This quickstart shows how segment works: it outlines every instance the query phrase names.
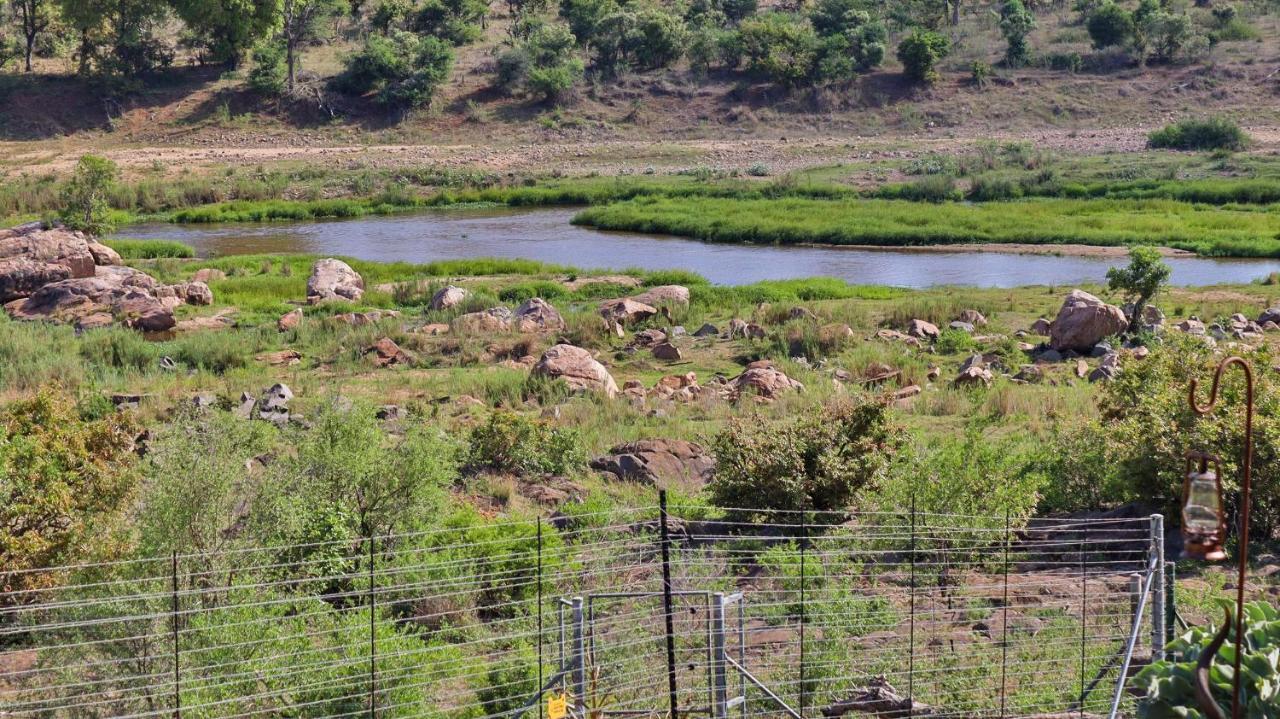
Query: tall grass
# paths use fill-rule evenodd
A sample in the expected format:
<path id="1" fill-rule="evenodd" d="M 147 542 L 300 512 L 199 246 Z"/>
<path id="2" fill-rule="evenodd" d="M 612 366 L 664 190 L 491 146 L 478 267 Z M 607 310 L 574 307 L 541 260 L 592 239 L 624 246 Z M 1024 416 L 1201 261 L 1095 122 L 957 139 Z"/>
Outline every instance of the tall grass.
<path id="1" fill-rule="evenodd" d="M 196 257 L 195 249 L 190 246 L 177 241 L 156 239 L 143 240 L 139 239 L 120 238 L 103 240 L 104 244 L 112 248 L 125 260 L 146 259 L 184 259 Z"/>
<path id="2" fill-rule="evenodd" d="M 710 198 L 646 198 L 582 210 L 573 223 L 608 229 L 680 235 L 709 241 L 769 244 L 823 243 L 898 246 L 974 243 L 1082 244 L 1108 246 L 1154 243 L 1213 256 L 1258 257 L 1280 256 L 1280 242 L 1276 230 L 1280 209 L 1236 207 L 1218 208 L 1161 200 L 1041 200 L 973 205 L 950 204 L 932 205 L 890 200 L 855 200 L 827 201 L 803 199 L 741 200 Z"/>

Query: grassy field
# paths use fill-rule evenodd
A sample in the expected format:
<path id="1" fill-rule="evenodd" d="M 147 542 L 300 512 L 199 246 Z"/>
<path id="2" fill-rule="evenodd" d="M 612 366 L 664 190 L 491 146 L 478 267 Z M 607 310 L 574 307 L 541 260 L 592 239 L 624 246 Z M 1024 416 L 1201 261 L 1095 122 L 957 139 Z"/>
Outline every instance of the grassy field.
<path id="1" fill-rule="evenodd" d="M 1276 208 L 1216 208 L 1162 200 L 1037 200 L 975 204 L 934 204 L 884 200 L 828 201 L 790 198 L 778 200 L 746 200 L 715 198 L 647 198 L 585 209 L 574 218 L 575 223 L 605 229 L 670 234 L 711 241 L 774 244 L 815 243 L 896 246 L 967 243 L 999 243 L 1120 245 L 1157 244 L 1212 256 L 1267 257 L 1280 255 L 1280 241 L 1276 232 L 1280 216 Z"/>

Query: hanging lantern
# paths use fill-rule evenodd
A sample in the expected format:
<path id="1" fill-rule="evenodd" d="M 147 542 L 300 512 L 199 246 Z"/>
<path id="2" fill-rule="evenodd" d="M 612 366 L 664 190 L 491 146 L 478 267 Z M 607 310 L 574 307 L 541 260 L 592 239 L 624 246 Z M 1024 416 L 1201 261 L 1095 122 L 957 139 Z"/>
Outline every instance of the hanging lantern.
<path id="1" fill-rule="evenodd" d="M 1220 561 L 1226 558 L 1222 545 L 1225 534 L 1225 521 L 1222 500 L 1219 459 L 1210 455 L 1194 452 L 1186 454 L 1186 471 L 1183 491 L 1182 528 L 1185 550 L 1188 554 L 1209 561 Z"/>

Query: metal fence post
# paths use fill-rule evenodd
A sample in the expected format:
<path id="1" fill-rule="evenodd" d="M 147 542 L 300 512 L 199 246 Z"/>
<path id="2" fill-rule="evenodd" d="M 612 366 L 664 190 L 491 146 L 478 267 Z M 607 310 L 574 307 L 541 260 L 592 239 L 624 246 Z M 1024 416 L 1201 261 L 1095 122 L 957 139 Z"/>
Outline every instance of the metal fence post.
<path id="1" fill-rule="evenodd" d="M 175 719 L 181 719 L 181 684 L 180 661 L 179 622 L 178 569 L 177 551 L 173 550 L 171 556 L 171 638 L 173 657 L 173 692 L 174 710 L 173 715 Z"/>
<path id="2" fill-rule="evenodd" d="M 583 597 L 573 597 L 571 601 L 573 627 L 572 654 L 572 683 L 576 716 L 580 718 L 586 717 L 586 678 L 585 663 L 586 653 L 583 602 Z"/>
<path id="3" fill-rule="evenodd" d="M 802 515 L 802 536 L 799 549 L 800 557 L 800 579 L 799 590 L 800 594 L 799 659 L 799 713 L 804 716 L 806 705 L 806 680 L 805 663 L 807 610 L 806 583 L 807 568 L 806 563 L 806 546 L 808 542 L 808 528 L 807 517 Z"/>
<path id="4" fill-rule="evenodd" d="M 543 562 L 543 545 L 542 522 L 541 515 L 537 519 L 536 531 L 537 545 L 537 625 L 538 687 L 540 692 L 544 684 L 543 672 L 544 668 L 543 645 L 543 582 L 542 578 Z M 540 695 L 538 696 L 538 717 L 542 719 L 544 710 Z"/>
<path id="5" fill-rule="evenodd" d="M 1167 643 L 1166 626 L 1166 601 L 1165 573 L 1163 569 L 1165 565 L 1164 518 L 1159 514 L 1151 514 L 1150 519 L 1150 552 L 1155 558 L 1155 575 L 1152 579 L 1152 660 L 1164 659 L 1164 648 Z"/>
<path id="6" fill-rule="evenodd" d="M 1168 560 L 1165 565 L 1166 569 L 1164 590 L 1165 588 L 1166 601 L 1164 607 L 1164 615 L 1166 631 L 1166 638 L 1170 640 L 1178 634 L 1176 623 L 1177 612 L 1176 607 L 1176 563 Z"/>
<path id="7" fill-rule="evenodd" d="M 376 626 L 375 621 L 376 607 L 375 584 L 375 535 L 371 530 L 368 539 L 368 574 L 369 592 L 368 596 L 369 612 L 369 685 L 368 708 L 370 719 L 374 719 L 376 715 Z"/>
<path id="8" fill-rule="evenodd" d="M 1082 537 L 1079 544 L 1079 562 L 1081 585 L 1081 600 L 1079 666 L 1080 692 L 1078 705 L 1079 715 L 1084 717 L 1086 694 L 1086 678 L 1085 674 L 1088 606 L 1087 561 L 1088 525 L 1086 524 L 1082 532 Z"/>
<path id="9" fill-rule="evenodd" d="M 678 719 L 678 695 L 675 658 L 674 625 L 670 557 L 670 537 L 668 523 L 667 494 L 665 490 L 660 490 L 659 495 L 660 521 L 660 534 L 662 567 L 665 634 L 670 719 Z"/>
<path id="10" fill-rule="evenodd" d="M 727 665 L 726 658 L 726 642 L 724 622 L 725 595 L 721 592 L 715 592 L 711 605 L 711 615 L 713 662 L 712 661 L 713 694 L 712 719 L 728 719 Z"/>
<path id="11" fill-rule="evenodd" d="M 1007 657 L 1009 641 L 1008 630 L 1009 588 L 1009 552 L 1011 525 L 1009 508 L 1006 508 L 1005 517 L 1003 552 L 1003 596 L 1001 642 L 1001 677 L 1000 700 L 1000 718 L 1004 718 L 1006 713 L 1007 687 Z"/>
<path id="12" fill-rule="evenodd" d="M 914 493 L 911 498 L 910 517 L 910 551 L 909 560 L 910 564 L 909 575 L 909 659 L 908 670 L 907 715 L 909 719 L 913 715 L 914 703 L 914 669 L 915 647 L 915 601 L 916 579 L 916 502 Z"/>

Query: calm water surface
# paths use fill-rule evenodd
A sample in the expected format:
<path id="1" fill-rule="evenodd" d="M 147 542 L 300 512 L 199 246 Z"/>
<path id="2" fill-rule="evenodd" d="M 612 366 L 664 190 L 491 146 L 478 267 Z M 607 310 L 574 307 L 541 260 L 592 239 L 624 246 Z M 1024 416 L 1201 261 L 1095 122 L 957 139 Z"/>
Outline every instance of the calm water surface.
<path id="1" fill-rule="evenodd" d="M 731 245 L 644 234 L 606 232 L 570 225 L 575 209 L 447 211 L 334 221 L 291 223 L 208 225 L 143 224 L 124 228 L 121 236 L 176 239 L 194 246 L 202 256 L 294 252 L 351 256 L 374 261 L 426 261 L 481 257 L 523 258 L 583 268 L 687 269 L 719 284 L 746 284 L 762 280 L 830 276 L 857 283 L 918 287 L 949 285 L 1005 287 L 1033 284 L 1066 284 L 1103 280 L 1108 267 L 1125 263 L 1122 259 L 988 253 L 922 253 L 906 251 Z M 1172 282 L 1181 286 L 1247 282 L 1280 270 L 1280 260 L 1226 260 L 1179 258 L 1167 260 L 1173 269 Z"/>

